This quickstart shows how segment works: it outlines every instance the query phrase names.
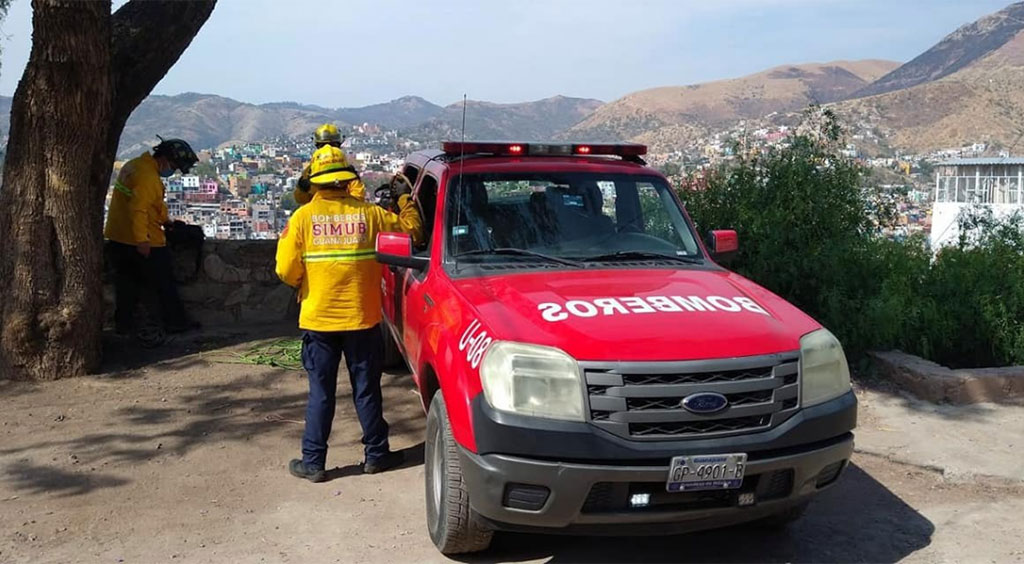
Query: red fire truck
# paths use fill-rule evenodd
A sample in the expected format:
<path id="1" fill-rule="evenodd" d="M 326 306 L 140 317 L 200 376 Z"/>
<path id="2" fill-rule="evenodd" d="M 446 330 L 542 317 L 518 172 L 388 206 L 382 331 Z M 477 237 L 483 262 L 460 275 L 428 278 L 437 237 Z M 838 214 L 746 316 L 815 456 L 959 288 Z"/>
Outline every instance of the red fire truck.
<path id="1" fill-rule="evenodd" d="M 382 233 L 376 242 L 377 259 L 386 265 L 383 285 L 388 345 L 408 363 L 428 416 L 425 446 L 426 504 L 430 537 L 445 554 L 485 550 L 495 530 L 594 534 L 658 534 L 692 531 L 751 521 L 780 526 L 799 517 L 815 494 L 836 482 L 852 454 L 856 403 L 842 346 L 828 330 L 776 295 L 720 265 L 739 245 L 735 231 L 717 229 L 701 239 L 668 180 L 641 160 L 647 148 L 637 144 L 569 144 L 445 142 L 442 150 L 413 153 L 401 172 L 412 181 L 428 237 L 417 249 L 406 234 Z"/>

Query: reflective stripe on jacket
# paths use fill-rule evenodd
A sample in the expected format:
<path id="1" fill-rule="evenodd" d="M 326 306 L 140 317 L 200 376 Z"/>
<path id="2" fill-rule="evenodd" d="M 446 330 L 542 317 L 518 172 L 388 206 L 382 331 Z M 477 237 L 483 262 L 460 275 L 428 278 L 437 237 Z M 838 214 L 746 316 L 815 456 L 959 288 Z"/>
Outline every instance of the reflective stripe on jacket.
<path id="1" fill-rule="evenodd" d="M 309 204 L 302 206 L 294 212 L 279 239 L 276 257 L 276 273 L 284 283 L 300 288 L 301 310 L 299 324 L 300 329 L 326 332 L 357 330 L 371 327 L 381 322 L 381 265 L 375 261 L 374 251 L 377 233 L 399 231 L 411 234 L 414 242 L 419 242 L 422 235 L 422 222 L 414 203 L 407 194 L 399 198 L 400 214 L 395 214 L 368 202 L 355 198 L 346 191 L 322 189 L 316 192 Z"/>
<path id="2" fill-rule="evenodd" d="M 135 245 L 148 241 L 153 247 L 161 247 L 167 245 L 162 225 L 168 221 L 168 212 L 164 197 L 164 185 L 160 177 L 156 160 L 148 152 L 142 155 L 125 163 L 119 172 L 114 184 L 104 234 L 107 239 L 129 245 Z"/>
<path id="3" fill-rule="evenodd" d="M 317 185 L 309 183 L 310 168 L 307 164 L 293 192 L 293 196 L 297 204 L 301 206 L 310 202 L 318 189 Z M 358 200 L 365 200 L 365 186 L 359 178 L 349 183 L 349 193 Z"/>

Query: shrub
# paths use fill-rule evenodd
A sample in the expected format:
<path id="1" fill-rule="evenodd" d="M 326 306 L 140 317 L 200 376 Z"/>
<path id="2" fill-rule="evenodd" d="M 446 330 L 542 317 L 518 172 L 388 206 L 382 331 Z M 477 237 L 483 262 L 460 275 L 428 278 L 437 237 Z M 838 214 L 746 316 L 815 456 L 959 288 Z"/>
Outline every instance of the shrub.
<path id="1" fill-rule="evenodd" d="M 882 236 L 880 228 L 891 225 L 896 216 L 893 198 L 869 188 L 869 171 L 840 154 L 841 134 L 832 115 L 823 113 L 826 122 L 810 133 L 793 137 L 789 146 L 734 161 L 714 170 L 704 180 L 704 189 L 680 193 L 699 229 L 734 228 L 739 232 L 741 248 L 732 267 L 794 304 L 837 334 L 851 358 L 870 350 L 899 348 L 953 367 L 1024 363 L 1024 217 L 999 223 L 990 216 L 971 214 L 961 220 L 961 241 L 933 257 L 924 237 L 915 236 L 899 242 Z"/>
<path id="2" fill-rule="evenodd" d="M 925 294 L 941 305 L 941 315 L 930 329 L 934 340 L 942 348 L 933 355 L 945 364 L 957 366 L 1024 364 L 1024 216 L 1018 214 L 1002 220 L 995 220 L 990 211 L 969 210 L 959 218 L 960 236 L 956 244 L 939 250 L 924 288 Z"/>

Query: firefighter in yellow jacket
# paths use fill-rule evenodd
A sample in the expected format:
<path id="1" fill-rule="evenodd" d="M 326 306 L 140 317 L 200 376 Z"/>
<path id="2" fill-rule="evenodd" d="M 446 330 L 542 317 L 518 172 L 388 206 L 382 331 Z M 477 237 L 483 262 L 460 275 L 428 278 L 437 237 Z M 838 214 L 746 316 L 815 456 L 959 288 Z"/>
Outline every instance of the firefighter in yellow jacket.
<path id="1" fill-rule="evenodd" d="M 156 289 L 165 329 L 171 332 L 180 332 L 198 326 L 187 318 L 173 278 L 173 260 L 166 243 L 164 227 L 168 222 L 168 210 L 164 198 L 164 186 L 161 178 L 171 176 L 176 169 L 186 173 L 199 160 L 189 144 L 180 139 L 161 140 L 151 153 L 147 152 L 125 163 L 118 173 L 111 198 L 104 233 L 107 240 L 108 254 L 115 270 L 115 324 L 118 333 L 126 334 L 134 331 L 134 309 L 144 288 L 152 286 Z"/>
<path id="2" fill-rule="evenodd" d="M 400 213 L 396 214 L 352 195 L 348 189 L 358 176 L 340 148 L 328 145 L 317 150 L 312 157 L 310 180 L 317 188 L 310 202 L 293 213 L 277 244 L 276 273 L 286 284 L 300 288 L 301 308 L 299 326 L 303 331 L 302 360 L 309 377 L 309 393 L 302 447 L 302 459 L 290 461 L 289 470 L 293 475 L 316 482 L 323 481 L 328 439 L 334 414 L 338 371 L 343 355 L 348 369 L 354 403 L 363 433 L 364 473 L 375 473 L 395 467 L 402 462 L 401 453 L 389 451 L 388 425 L 383 416 L 381 386 L 383 343 L 381 301 L 382 266 L 375 261 L 375 243 L 378 232 L 407 231 L 417 243 L 422 238 L 422 221 L 407 189 L 399 198 Z"/>
<path id="3" fill-rule="evenodd" d="M 314 131 L 313 139 L 316 150 L 326 146 L 332 146 L 340 149 L 343 141 L 341 134 L 337 127 L 332 124 L 323 124 Z M 294 199 L 299 206 L 307 204 L 312 198 L 317 188 L 310 180 L 310 165 L 307 165 L 300 176 L 293 194 Z M 357 173 L 356 177 L 349 185 L 349 191 L 356 199 L 365 199 L 365 187 Z"/>

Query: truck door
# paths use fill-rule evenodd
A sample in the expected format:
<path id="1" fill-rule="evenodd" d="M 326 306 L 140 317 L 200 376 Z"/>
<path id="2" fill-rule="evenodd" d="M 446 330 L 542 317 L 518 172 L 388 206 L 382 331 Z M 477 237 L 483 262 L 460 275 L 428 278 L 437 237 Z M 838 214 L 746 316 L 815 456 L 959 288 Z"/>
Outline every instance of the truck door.
<path id="1" fill-rule="evenodd" d="M 432 305 L 429 297 L 425 295 L 424 287 L 429 272 L 400 268 L 401 273 L 396 273 L 396 283 L 400 283 L 399 292 L 395 292 L 394 303 L 396 318 L 400 319 L 400 338 L 405 355 L 411 366 L 415 366 L 421 353 L 421 337 L 423 326 L 426 322 L 426 316 Z M 413 196 L 420 213 L 423 225 L 424 241 L 413 251 L 416 255 L 430 257 L 434 222 L 437 212 L 437 196 L 439 183 L 434 172 L 424 171 Z"/>
<path id="2" fill-rule="evenodd" d="M 400 344 L 402 340 L 404 322 L 403 307 L 403 295 L 408 284 L 408 269 L 394 266 L 385 266 L 382 273 L 382 298 L 383 314 L 387 322 L 397 334 Z M 419 176 L 419 168 L 411 164 L 406 164 L 402 172 L 409 180 L 415 184 Z M 415 200 L 418 194 L 418 186 L 413 192 Z"/>

